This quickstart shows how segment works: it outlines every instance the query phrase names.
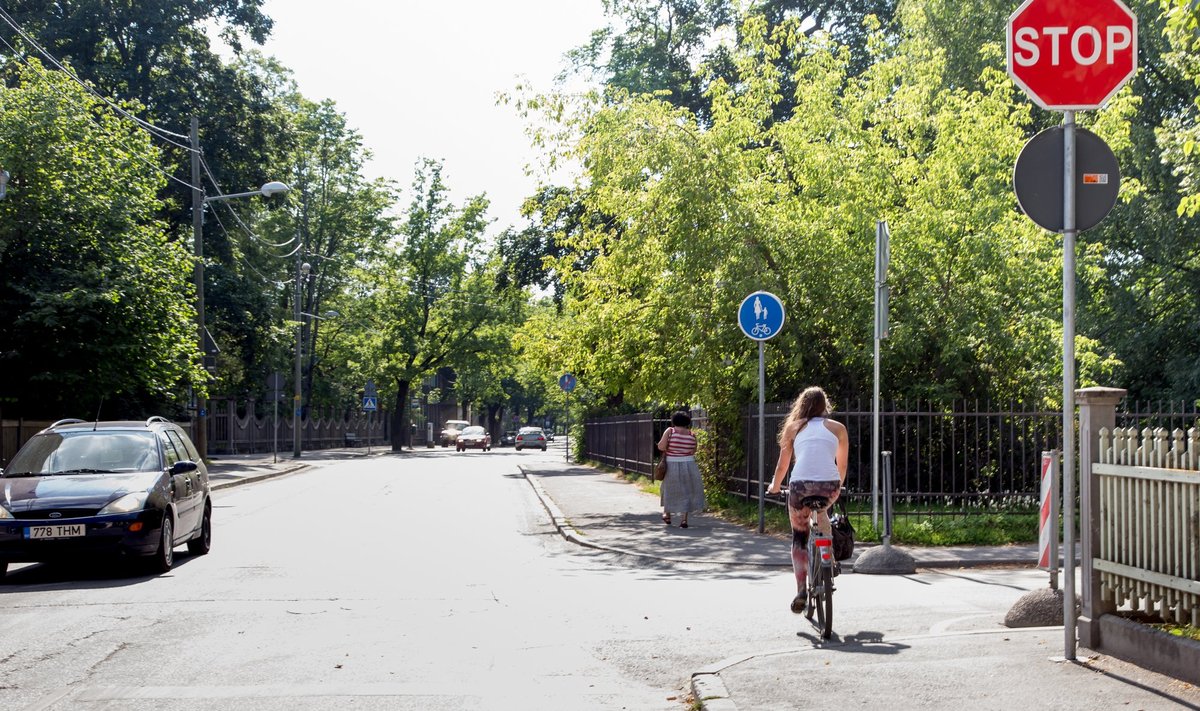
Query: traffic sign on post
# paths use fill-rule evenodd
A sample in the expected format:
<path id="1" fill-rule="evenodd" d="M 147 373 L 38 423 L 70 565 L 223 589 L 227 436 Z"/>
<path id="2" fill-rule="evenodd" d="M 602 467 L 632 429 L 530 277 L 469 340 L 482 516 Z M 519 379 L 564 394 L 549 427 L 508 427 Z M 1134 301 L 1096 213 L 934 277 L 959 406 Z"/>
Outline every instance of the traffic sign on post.
<path id="1" fill-rule="evenodd" d="M 785 318 L 785 310 L 781 301 L 773 294 L 763 291 L 758 291 L 747 296 L 739 307 L 738 316 L 739 327 L 746 336 L 757 341 L 765 341 L 777 335 L 782 328 Z"/>
<path id="2" fill-rule="evenodd" d="M 1050 110 L 1083 110 L 1100 108 L 1135 74 L 1137 63 L 1137 19 L 1121 0 L 1025 0 L 1010 17 L 1006 29 L 1008 74 L 1041 107 Z"/>
<path id="3" fill-rule="evenodd" d="M 369 397 L 363 396 L 363 404 L 362 408 L 364 412 L 372 412 L 377 411 L 377 397 Z"/>
<path id="4" fill-rule="evenodd" d="M 560 388 L 564 391 L 568 393 L 572 392 L 576 386 L 577 380 L 573 374 L 569 373 L 565 373 L 560 377 L 559 382 Z"/>

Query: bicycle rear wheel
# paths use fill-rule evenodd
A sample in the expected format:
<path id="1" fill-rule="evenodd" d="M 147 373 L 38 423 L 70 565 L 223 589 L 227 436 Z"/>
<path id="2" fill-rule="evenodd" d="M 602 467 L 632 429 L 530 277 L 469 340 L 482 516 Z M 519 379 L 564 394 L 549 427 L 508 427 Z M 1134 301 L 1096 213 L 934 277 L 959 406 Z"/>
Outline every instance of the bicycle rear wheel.
<path id="1" fill-rule="evenodd" d="M 819 591 L 813 597 L 813 603 L 816 609 L 817 625 L 823 639 L 830 639 L 832 635 L 833 608 L 832 604 L 833 584 L 831 567 L 821 566 L 817 574 L 817 587 Z"/>

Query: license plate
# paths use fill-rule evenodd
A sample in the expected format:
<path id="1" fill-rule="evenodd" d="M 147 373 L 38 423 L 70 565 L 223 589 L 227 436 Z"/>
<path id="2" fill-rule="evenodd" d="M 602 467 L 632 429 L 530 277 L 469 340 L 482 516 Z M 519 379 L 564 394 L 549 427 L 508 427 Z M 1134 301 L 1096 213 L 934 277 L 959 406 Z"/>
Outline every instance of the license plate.
<path id="1" fill-rule="evenodd" d="M 86 535 L 86 526 L 83 524 L 53 524 L 55 525 L 37 526 L 30 526 L 25 528 L 25 539 L 57 539 L 64 538 L 81 537 Z"/>

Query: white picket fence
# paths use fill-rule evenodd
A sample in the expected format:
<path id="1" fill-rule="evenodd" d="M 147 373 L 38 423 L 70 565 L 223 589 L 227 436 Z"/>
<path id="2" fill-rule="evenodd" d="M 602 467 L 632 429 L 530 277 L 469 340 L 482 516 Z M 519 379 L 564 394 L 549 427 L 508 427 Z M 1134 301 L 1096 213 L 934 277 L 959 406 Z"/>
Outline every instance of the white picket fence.
<path id="1" fill-rule="evenodd" d="M 1200 627 L 1200 430 L 1194 428 L 1169 432 L 1165 429 L 1103 428 L 1099 430 L 1099 460 L 1092 468 L 1099 481 L 1100 513 L 1099 550 L 1093 565 L 1100 574 L 1102 596 L 1119 607 L 1127 604 L 1131 609 L 1157 613 L 1164 619 Z"/>

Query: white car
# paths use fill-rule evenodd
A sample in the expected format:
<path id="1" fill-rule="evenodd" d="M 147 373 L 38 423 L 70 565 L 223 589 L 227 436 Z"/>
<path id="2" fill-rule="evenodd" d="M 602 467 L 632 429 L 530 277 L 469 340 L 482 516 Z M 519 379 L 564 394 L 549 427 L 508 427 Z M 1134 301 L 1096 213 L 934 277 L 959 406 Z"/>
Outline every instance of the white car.
<path id="1" fill-rule="evenodd" d="M 541 428 L 537 427 L 523 427 L 518 432 L 515 443 L 515 448 L 518 452 L 524 448 L 538 448 L 543 451 L 547 451 L 547 444 L 545 434 Z"/>

